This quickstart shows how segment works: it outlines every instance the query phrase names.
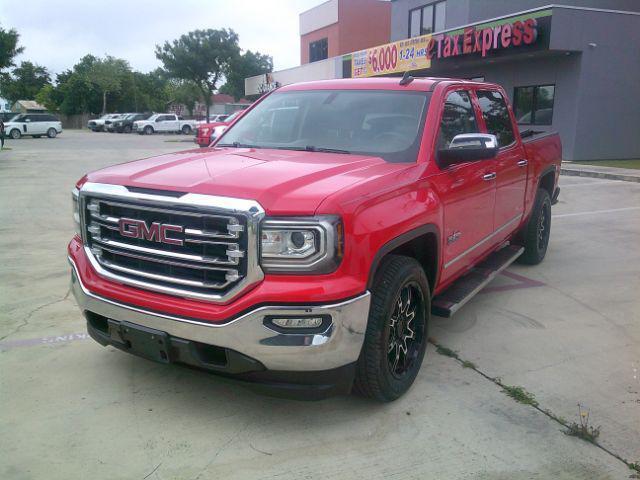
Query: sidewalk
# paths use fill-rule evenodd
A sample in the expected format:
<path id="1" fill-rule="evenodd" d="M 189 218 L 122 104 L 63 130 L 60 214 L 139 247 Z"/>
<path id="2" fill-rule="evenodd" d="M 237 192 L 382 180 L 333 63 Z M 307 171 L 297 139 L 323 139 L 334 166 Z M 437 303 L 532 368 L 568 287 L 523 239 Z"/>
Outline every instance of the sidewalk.
<path id="1" fill-rule="evenodd" d="M 640 182 L 640 170 L 601 166 L 588 165 L 575 163 L 566 161 L 563 161 L 561 167 L 561 175 L 598 178 L 636 182 Z"/>

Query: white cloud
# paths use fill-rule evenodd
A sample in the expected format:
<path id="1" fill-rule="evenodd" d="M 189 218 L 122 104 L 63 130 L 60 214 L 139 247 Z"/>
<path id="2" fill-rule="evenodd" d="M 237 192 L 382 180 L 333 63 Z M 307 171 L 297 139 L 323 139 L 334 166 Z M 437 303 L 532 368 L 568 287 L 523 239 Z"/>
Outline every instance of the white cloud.
<path id="1" fill-rule="evenodd" d="M 99 56 L 107 54 L 128 60 L 134 69 L 149 71 L 160 65 L 154 54 L 155 46 L 195 29 L 218 28 L 232 28 L 239 34 L 241 49 L 255 50 L 273 57 L 276 70 L 299 65 L 300 53 L 298 23 L 299 13 L 320 3 L 323 0 L 154 0 L 103 0 L 98 2 L 83 0 L 59 0 L 52 9 L 51 1 L 31 0 L 17 4 L 13 2 L 0 1 L 0 23 L 3 28 L 16 28 L 20 34 L 20 43 L 26 50 L 17 60 L 29 60 L 47 67 L 54 74 L 72 67 L 87 52 Z"/>

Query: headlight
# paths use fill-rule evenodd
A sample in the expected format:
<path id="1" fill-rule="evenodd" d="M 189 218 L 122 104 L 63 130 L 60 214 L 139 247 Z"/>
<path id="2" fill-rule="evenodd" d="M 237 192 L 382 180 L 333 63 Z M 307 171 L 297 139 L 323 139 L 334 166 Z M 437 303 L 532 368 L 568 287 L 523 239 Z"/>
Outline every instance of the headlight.
<path id="1" fill-rule="evenodd" d="M 342 257 L 343 247 L 343 229 L 339 216 L 325 216 L 289 218 L 268 218 L 263 221 L 261 228 L 261 264 L 266 273 L 285 273 L 314 274 L 329 273 L 335 270 L 339 264 Z"/>
<path id="2" fill-rule="evenodd" d="M 72 191 L 72 209 L 73 219 L 75 227 L 75 231 L 77 235 L 81 236 L 80 216 L 79 203 L 79 191 L 76 187 Z"/>

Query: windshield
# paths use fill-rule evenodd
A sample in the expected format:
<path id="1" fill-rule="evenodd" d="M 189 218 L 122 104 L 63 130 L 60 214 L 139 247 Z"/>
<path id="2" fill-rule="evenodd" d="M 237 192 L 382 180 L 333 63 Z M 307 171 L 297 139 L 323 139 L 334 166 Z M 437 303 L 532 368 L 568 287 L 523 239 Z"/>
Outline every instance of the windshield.
<path id="1" fill-rule="evenodd" d="M 8 121 L 11 122 L 17 122 L 21 121 L 21 120 L 23 116 L 22 114 L 19 114 L 14 116 Z"/>
<path id="2" fill-rule="evenodd" d="M 424 113 L 430 96 L 427 92 L 378 90 L 311 90 L 304 91 L 277 92 L 267 97 L 252 110 L 246 113 L 234 126 L 226 131 L 217 146 L 225 146 L 286 149 L 361 154 L 378 156 L 390 162 L 415 162 L 424 125 Z"/>

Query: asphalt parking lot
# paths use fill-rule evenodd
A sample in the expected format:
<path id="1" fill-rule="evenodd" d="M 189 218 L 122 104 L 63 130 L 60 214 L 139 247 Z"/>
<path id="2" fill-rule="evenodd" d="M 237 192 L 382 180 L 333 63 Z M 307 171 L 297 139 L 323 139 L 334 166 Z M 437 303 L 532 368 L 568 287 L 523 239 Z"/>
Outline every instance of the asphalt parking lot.
<path id="1" fill-rule="evenodd" d="M 308 403 L 264 397 L 207 374 L 175 366 L 159 365 L 101 346 L 86 337 L 83 319 L 69 294 L 69 268 L 64 247 L 72 235 L 70 192 L 74 183 L 84 172 L 116 163 L 191 147 L 184 136 L 146 136 L 66 131 L 56 139 L 25 139 L 6 142 L 9 149 L 0 154 L 0 479 L 53 479 L 364 478 L 609 479 L 628 478 L 633 472 L 617 457 L 640 463 L 640 190 L 638 183 L 562 176 L 560 202 L 554 207 L 551 243 L 546 260 L 537 267 L 512 266 L 452 319 L 434 319 L 430 333 L 435 343 L 455 351 L 471 367 L 430 347 L 418 379 L 406 396 L 385 406 L 352 396 Z M 578 422 L 578 403 L 590 412 L 590 424 L 600 426 L 599 447 L 563 433 L 565 428 L 550 416 Z M 520 386 L 535 395 L 540 409 L 519 403 L 507 396 L 492 378 L 498 378 L 503 385 Z"/>

